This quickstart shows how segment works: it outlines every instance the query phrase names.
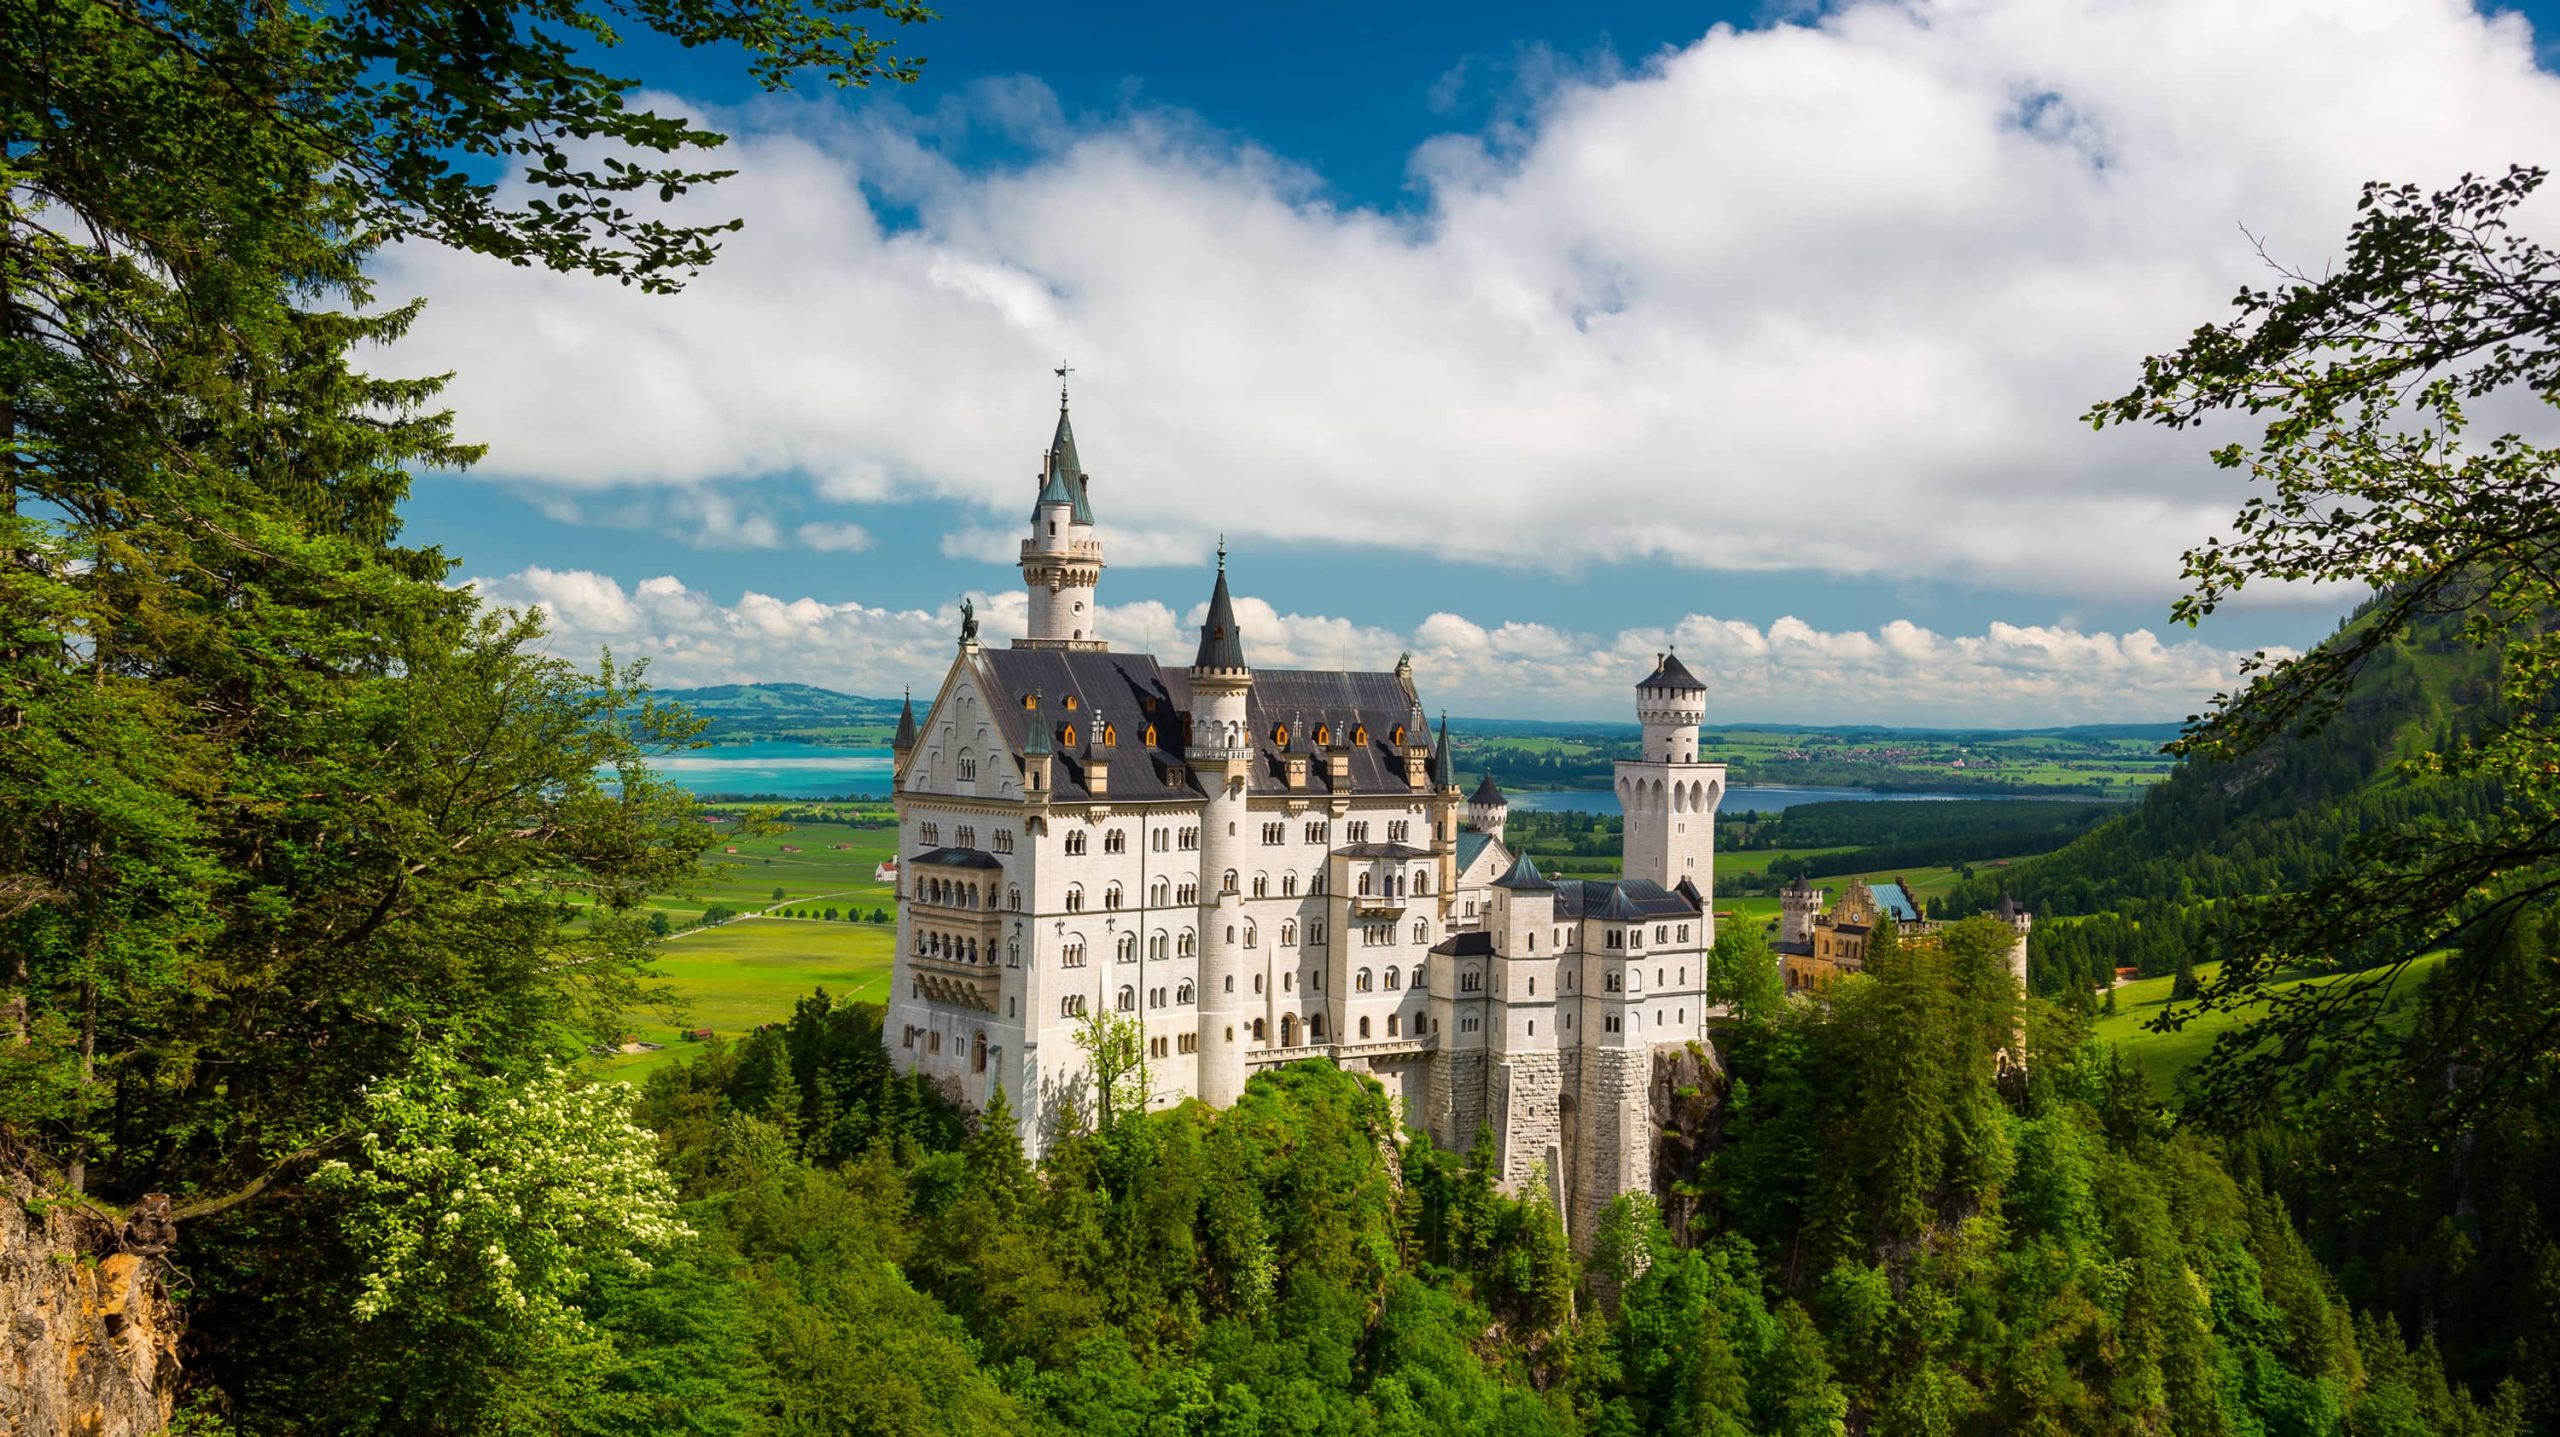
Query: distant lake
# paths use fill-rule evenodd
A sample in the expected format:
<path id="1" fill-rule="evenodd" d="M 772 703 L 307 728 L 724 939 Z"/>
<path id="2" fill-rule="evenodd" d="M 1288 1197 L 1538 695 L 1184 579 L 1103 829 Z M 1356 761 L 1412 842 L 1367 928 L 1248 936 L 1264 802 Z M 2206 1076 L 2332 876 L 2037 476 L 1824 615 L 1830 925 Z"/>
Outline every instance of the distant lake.
<path id="1" fill-rule="evenodd" d="M 889 748 L 761 741 L 721 746 L 659 759 L 653 767 L 677 785 L 700 796 L 765 794 L 803 799 L 849 796 L 886 797 L 890 791 L 892 762 Z M 1891 792 L 1851 787 L 1733 787 L 1725 794 L 1724 809 L 1773 811 L 1807 803 L 1835 801 L 1915 801 L 2019 796 L 1999 793 Z M 1514 792 L 1505 795 L 1514 811 L 1619 813 L 1613 789 Z"/>
<path id="2" fill-rule="evenodd" d="M 1776 811 L 1807 803 L 1842 801 L 1888 801 L 1957 800 L 2020 796 L 2004 793 L 1905 792 L 1846 787 L 1736 786 L 1727 790 L 1719 811 Z M 1614 789 L 1511 792 L 1505 795 L 1511 810 L 1529 812 L 1582 812 L 1611 815 L 1621 812 Z"/>
<path id="3" fill-rule="evenodd" d="M 886 797 L 891 789 L 892 755 L 887 747 L 832 746 L 790 742 L 760 741 L 722 746 L 664 757 L 651 765 L 666 779 L 699 796 L 766 794 L 801 799 L 853 796 Z"/>

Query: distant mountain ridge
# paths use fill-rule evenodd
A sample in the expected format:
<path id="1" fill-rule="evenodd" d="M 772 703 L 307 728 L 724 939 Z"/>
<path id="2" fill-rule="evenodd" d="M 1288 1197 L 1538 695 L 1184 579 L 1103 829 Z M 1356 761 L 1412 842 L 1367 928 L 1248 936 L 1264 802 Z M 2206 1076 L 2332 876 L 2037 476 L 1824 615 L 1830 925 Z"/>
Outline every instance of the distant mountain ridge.
<path id="1" fill-rule="evenodd" d="M 902 699 L 859 696 L 800 683 L 752 683 L 660 690 L 655 697 L 683 706 L 709 723 L 703 737 L 714 743 L 793 740 L 818 743 L 859 744 L 886 743 L 889 734 L 869 732 L 895 725 Z"/>

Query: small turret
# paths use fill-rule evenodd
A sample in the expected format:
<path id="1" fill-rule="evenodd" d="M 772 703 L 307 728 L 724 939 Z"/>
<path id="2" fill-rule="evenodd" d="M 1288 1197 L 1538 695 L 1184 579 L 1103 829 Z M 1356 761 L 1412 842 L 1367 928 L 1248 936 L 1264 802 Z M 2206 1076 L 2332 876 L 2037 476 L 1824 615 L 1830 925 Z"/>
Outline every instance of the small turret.
<path id="1" fill-rule="evenodd" d="M 1473 828 L 1498 840 L 1503 836 L 1507 821 L 1507 800 L 1488 771 L 1468 801 L 1469 822 Z"/>
<path id="2" fill-rule="evenodd" d="M 901 712 L 891 746 L 893 755 L 893 782 L 902 778 L 918 742 L 918 731 L 912 703 L 912 687 L 906 690 Z"/>
<path id="3" fill-rule="evenodd" d="M 1781 894 L 1782 914 L 1780 941 L 1790 944 L 1810 943 L 1821 903 L 1822 891 L 1812 887 L 1803 875 L 1799 874 Z"/>
<path id="4" fill-rule="evenodd" d="M 1035 689 L 1023 749 L 1025 772 L 1025 792 L 1032 795 L 1045 795 L 1051 790 L 1051 769 L 1055 748 L 1045 713 L 1043 692 Z"/>

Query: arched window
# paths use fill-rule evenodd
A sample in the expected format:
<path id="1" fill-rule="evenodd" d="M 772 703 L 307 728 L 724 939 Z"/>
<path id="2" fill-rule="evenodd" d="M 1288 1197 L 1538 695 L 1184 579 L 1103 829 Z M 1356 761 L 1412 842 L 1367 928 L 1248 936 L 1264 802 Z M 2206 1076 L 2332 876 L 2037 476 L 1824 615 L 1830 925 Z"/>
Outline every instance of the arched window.
<path id="1" fill-rule="evenodd" d="M 1280 1046 L 1285 1047 L 1295 1046 L 1297 1039 L 1297 1028 L 1295 1016 L 1284 1014 L 1280 1021 Z"/>
<path id="2" fill-rule="evenodd" d="M 1239 891 L 1239 875 L 1236 870 L 1228 869 L 1222 874 L 1222 892 L 1233 895 Z"/>
<path id="3" fill-rule="evenodd" d="M 1279 933 L 1279 944 L 1284 947 L 1293 946 L 1297 943 L 1297 926 L 1295 920 L 1284 920 Z"/>
<path id="4" fill-rule="evenodd" d="M 1249 920 L 1243 927 L 1243 946 L 1247 949 L 1255 949 L 1258 945 L 1258 928 Z"/>
<path id="5" fill-rule="evenodd" d="M 1178 984 L 1176 989 L 1175 1000 L 1178 1005 L 1191 1005 L 1195 999 L 1195 988 L 1193 983 L 1190 979 L 1185 979 Z"/>
<path id="6" fill-rule="evenodd" d="M 1324 1038 L 1324 1018 L 1322 1014 L 1315 1014 L 1308 1017 L 1308 1037 L 1310 1042 L 1321 1042 Z"/>
<path id="7" fill-rule="evenodd" d="M 1194 932 L 1186 929 L 1179 935 L 1176 945 L 1177 957 L 1194 957 L 1197 952 L 1197 941 Z"/>
<path id="8" fill-rule="evenodd" d="M 1366 992 L 1372 991 L 1373 985 L 1373 975 L 1370 969 L 1364 967 L 1357 970 L 1355 977 L 1355 991 Z"/>
<path id="9" fill-rule="evenodd" d="M 1088 835 L 1083 831 L 1078 830 L 1067 833 L 1064 844 L 1064 851 L 1069 855 L 1084 855 L 1088 850 Z"/>
<path id="10" fill-rule="evenodd" d="M 1356 892 L 1358 896 L 1370 896 L 1372 891 L 1372 875 L 1364 870 L 1358 877 Z"/>
<path id="11" fill-rule="evenodd" d="M 1269 881 L 1267 875 L 1258 873 L 1252 880 L 1252 896 L 1259 898 L 1268 896 Z"/>
<path id="12" fill-rule="evenodd" d="M 1021 911 L 1021 892 L 1018 885 L 1008 886 L 1008 908 L 1012 911 Z"/>
<path id="13" fill-rule="evenodd" d="M 1417 944 L 1427 945 L 1429 941 L 1429 932 L 1427 920 L 1419 920 L 1415 923 L 1413 932 L 1414 940 Z"/>
<path id="14" fill-rule="evenodd" d="M 1400 1015 L 1391 1013 L 1387 1016 L 1386 1025 L 1386 1030 L 1388 1038 L 1394 1038 L 1400 1035 Z"/>
<path id="15" fill-rule="evenodd" d="M 1427 871 L 1417 870 L 1414 876 L 1413 885 L 1413 891 L 1418 896 L 1428 896 L 1430 892 L 1430 880 Z"/>
<path id="16" fill-rule="evenodd" d="M 1366 1040 L 1371 1036 L 1371 1021 L 1368 1017 L 1364 1016 L 1358 1019 L 1358 1034 L 1361 1039 Z"/>
<path id="17" fill-rule="evenodd" d="M 1122 906 L 1123 892 L 1121 885 L 1115 882 L 1107 887 L 1104 897 L 1104 905 L 1106 909 L 1117 910 Z"/>
<path id="18" fill-rule="evenodd" d="M 1137 959 L 1137 935 L 1133 932 L 1120 935 L 1116 941 L 1115 948 L 1116 960 L 1120 962 L 1131 962 Z"/>
<path id="19" fill-rule="evenodd" d="M 1251 1032 L 1253 1039 L 1258 1043 L 1266 1040 L 1266 1023 L 1264 1019 L 1257 1018 L 1251 1021 Z"/>
<path id="20" fill-rule="evenodd" d="M 984 1073 L 987 1065 L 987 1043 L 985 1034 L 981 1031 L 974 1036 L 972 1048 L 972 1073 Z"/>
<path id="21" fill-rule="evenodd" d="M 1391 992 L 1400 988 L 1399 967 L 1390 964 L 1384 971 L 1384 987 Z"/>
<path id="22" fill-rule="evenodd" d="M 1265 991 L 1265 982 L 1264 975 L 1258 973 L 1253 976 L 1253 991 L 1257 996 Z"/>
<path id="23" fill-rule="evenodd" d="M 1136 1005 L 1136 991 L 1134 985 L 1124 985 L 1118 991 L 1116 1006 L 1121 1012 L 1134 1011 Z"/>
<path id="24" fill-rule="evenodd" d="M 1171 889 L 1168 880 L 1159 878 L 1150 885 L 1149 903 L 1151 907 L 1164 907 L 1170 904 Z"/>
<path id="25" fill-rule="evenodd" d="M 1066 894 L 1066 909 L 1070 912 L 1081 912 L 1084 908 L 1084 894 L 1080 885 L 1071 885 Z"/>
<path id="26" fill-rule="evenodd" d="M 1284 873 L 1282 880 L 1282 890 L 1283 896 L 1296 896 L 1298 889 L 1298 881 L 1295 872 Z"/>

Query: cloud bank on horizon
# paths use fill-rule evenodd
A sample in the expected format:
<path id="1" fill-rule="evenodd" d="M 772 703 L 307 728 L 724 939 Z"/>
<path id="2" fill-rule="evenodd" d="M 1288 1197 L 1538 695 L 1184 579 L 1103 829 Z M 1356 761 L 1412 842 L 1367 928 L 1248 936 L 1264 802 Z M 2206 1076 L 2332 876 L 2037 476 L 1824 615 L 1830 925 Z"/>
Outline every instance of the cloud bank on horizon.
<path id="1" fill-rule="evenodd" d="M 450 394 L 493 472 L 567 514 L 644 512 L 718 543 L 859 550 L 862 506 L 930 496 L 985 515 L 944 538 L 949 559 L 1005 559 L 1029 497 L 1045 366 L 1073 357 L 1080 436 L 1115 559 L 1200 560 L 1212 537 L 1325 542 L 1375 554 L 1388 586 L 1400 551 L 1551 570 L 1646 556 L 1704 568 L 1880 575 L 2028 595 L 2168 599 L 2183 549 L 2221 528 L 2241 496 L 2195 434 L 2089 430 L 2078 416 L 2265 273 L 2249 246 L 2315 270 L 2345 233 L 2359 185 L 2553 160 L 2560 79 L 2538 67 L 2527 22 L 2448 0 L 1864 0 L 1806 23 L 1714 32 L 1628 67 L 1551 78 L 1503 125 L 1434 139 L 1411 156 L 1412 214 L 1334 205 L 1316 177 L 1188 115 L 1144 108 L 1069 119 L 1035 80 L 981 84 L 933 109 L 776 104 L 728 118 L 738 174 L 705 202 L 750 222 L 686 294 L 669 300 L 415 248 L 389 258 L 385 289 L 434 299 L 399 358 L 408 369 L 460 371 Z M 2037 675 L 2046 688 L 1986 689 L 1964 711 L 1987 721 L 2016 696 L 2022 722 L 2076 715 L 2096 654 L 2141 679 L 2104 697 L 2183 714 L 2228 677 L 2234 656 L 2193 643 L 1991 624 L 1975 639 L 1728 626 L 1693 617 L 1737 656 L 1865 643 L 1884 658 L 1826 654 L 1838 666 L 1933 654 L 1960 676 Z M 1514 613 L 1432 618 L 1382 642 L 1470 655 L 1499 694 L 1549 693 L 1534 585 Z M 951 159 L 971 135 L 1000 137 L 1019 157 L 973 168 Z M 797 610 L 750 593 L 722 614 Z M 841 650 L 792 659 L 795 675 L 847 659 Z M 1612 650 L 1638 631 L 1554 641 Z"/>
<path id="2" fill-rule="evenodd" d="M 1279 609 L 1249 592 L 1234 600 L 1250 663 L 1260 667 L 1384 669 L 1409 652 L 1426 702 L 1469 717 L 1629 717 L 1633 686 L 1665 649 L 1678 650 L 1710 687 L 1714 722 L 1766 720 L 2014 727 L 2178 717 L 2228 679 L 2239 656 L 2191 640 L 2166 644 L 2146 630 L 2119 635 L 1992 623 L 1982 635 L 1948 637 L 1899 619 L 1873 631 L 1824 632 L 1790 616 L 1764 627 L 1692 613 L 1673 624 L 1593 636 L 1520 621 L 1490 627 L 1437 611 L 1407 633 Z M 930 612 L 747 594 L 725 605 L 665 575 L 629 587 L 594 571 L 533 568 L 475 585 L 491 602 L 542 614 L 554 649 L 573 656 L 611 647 L 619 660 L 649 659 L 651 681 L 665 688 L 786 680 L 879 696 L 906 684 L 931 695 L 949 666 L 959 626 L 958 602 Z M 1206 600 L 1182 614 L 1157 601 L 1100 606 L 1095 631 L 1117 648 L 1184 664 L 1195 647 Z M 984 642 L 997 646 L 1026 632 L 1028 601 L 1021 589 L 972 594 Z"/>

